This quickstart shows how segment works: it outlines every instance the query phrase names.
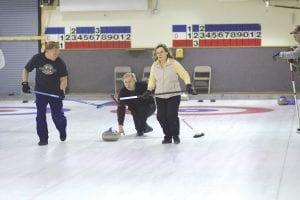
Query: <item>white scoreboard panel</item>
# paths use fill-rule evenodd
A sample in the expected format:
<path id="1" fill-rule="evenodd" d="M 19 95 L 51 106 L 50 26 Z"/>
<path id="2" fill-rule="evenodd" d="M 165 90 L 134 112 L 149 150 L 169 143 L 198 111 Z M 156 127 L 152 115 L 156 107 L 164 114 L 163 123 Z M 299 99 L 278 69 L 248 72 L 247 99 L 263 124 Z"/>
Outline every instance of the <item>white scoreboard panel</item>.
<path id="1" fill-rule="evenodd" d="M 47 41 L 59 41 L 61 49 L 76 49 L 97 48 L 131 48 L 131 26 L 104 26 L 94 27 L 96 26 L 80 27 L 72 26 L 70 27 L 47 27 L 45 32 Z"/>
<path id="2" fill-rule="evenodd" d="M 232 46 L 261 46 L 261 24 L 205 24 L 201 25 L 197 24 L 189 24 L 181 25 L 172 25 L 173 38 L 172 42 L 174 47 L 201 47 Z"/>

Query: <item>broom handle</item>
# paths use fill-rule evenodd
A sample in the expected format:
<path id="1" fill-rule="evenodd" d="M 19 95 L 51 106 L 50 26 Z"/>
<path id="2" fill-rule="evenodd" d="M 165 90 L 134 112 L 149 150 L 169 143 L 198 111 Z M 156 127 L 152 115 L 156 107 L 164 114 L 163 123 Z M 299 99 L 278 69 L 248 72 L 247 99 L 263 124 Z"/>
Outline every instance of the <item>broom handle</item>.
<path id="1" fill-rule="evenodd" d="M 161 93 L 151 94 L 151 96 L 156 96 L 168 94 L 179 93 L 186 92 L 185 90 L 182 90 L 178 91 L 164 92 Z M 143 97 L 143 95 L 137 95 L 135 96 L 121 97 L 120 100 L 123 100 L 134 99 Z"/>
<path id="2" fill-rule="evenodd" d="M 182 119 L 183 122 L 190 128 L 192 129 L 190 130 L 194 130 L 192 126 L 188 123 L 184 120 L 186 119 Z"/>
<path id="3" fill-rule="evenodd" d="M 295 75 L 293 69 L 292 63 L 290 63 L 290 67 L 291 75 L 292 84 L 294 96 L 295 105 L 297 114 L 298 124 L 298 128 L 300 128 L 300 121 L 299 112 L 297 100 L 296 90 L 295 83 Z"/>
<path id="4" fill-rule="evenodd" d="M 102 107 L 105 105 L 103 104 L 97 104 L 89 102 L 79 99 L 77 99 L 69 97 L 65 97 L 64 100 L 73 101 L 79 103 L 81 103 L 89 105 L 96 106 L 98 108 Z M 60 98 L 60 96 L 44 92 L 39 91 L 31 90 L 31 93 L 42 95 L 56 98 Z"/>

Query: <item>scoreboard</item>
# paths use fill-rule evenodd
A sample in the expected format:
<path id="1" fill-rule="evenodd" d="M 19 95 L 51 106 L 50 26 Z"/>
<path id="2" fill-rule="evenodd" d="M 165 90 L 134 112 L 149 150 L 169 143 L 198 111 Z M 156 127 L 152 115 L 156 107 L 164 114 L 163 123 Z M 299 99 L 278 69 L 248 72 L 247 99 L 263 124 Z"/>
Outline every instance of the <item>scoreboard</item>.
<path id="1" fill-rule="evenodd" d="M 45 31 L 46 39 L 48 41 L 59 41 L 61 49 L 77 49 L 100 48 L 131 48 L 131 27 L 129 26 L 87 26 L 83 27 L 47 27 Z"/>
<path id="2" fill-rule="evenodd" d="M 172 43 L 173 47 L 216 47 L 220 46 L 224 47 L 229 46 L 261 46 L 261 24 L 206 24 L 202 25 L 196 24 L 189 25 L 172 25 L 173 38 Z"/>
<path id="3" fill-rule="evenodd" d="M 176 48 L 177 47 L 232 47 L 239 46 L 237 47 L 250 46 L 261 46 L 261 24 L 189 24 L 172 25 L 172 46 Z M 59 41 L 61 49 L 82 49 L 97 48 L 95 49 L 104 48 L 132 48 L 131 35 L 131 26 L 69 26 L 67 27 L 46 27 L 45 33 L 47 41 Z"/>

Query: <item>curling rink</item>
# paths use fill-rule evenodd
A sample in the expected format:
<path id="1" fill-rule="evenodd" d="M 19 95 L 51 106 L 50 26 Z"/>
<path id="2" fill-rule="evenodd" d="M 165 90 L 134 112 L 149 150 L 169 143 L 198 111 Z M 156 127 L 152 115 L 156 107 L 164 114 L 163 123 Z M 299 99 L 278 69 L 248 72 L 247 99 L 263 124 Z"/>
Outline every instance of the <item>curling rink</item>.
<path id="1" fill-rule="evenodd" d="M 106 103 L 103 107 L 98 109 L 93 106 L 70 101 L 64 101 L 65 114 L 68 120 L 67 133 L 67 139 L 64 143 L 59 140 L 59 135 L 52 122 L 51 115 L 47 114 L 49 133 L 49 144 L 45 146 L 37 146 L 38 140 L 35 129 L 35 104 L 31 98 L 28 103 L 22 103 L 22 99 L 5 99 L 0 101 L 0 199 L 7 200 L 100 200 L 219 200 L 223 199 L 238 200 L 298 200 L 300 192 L 300 134 L 295 133 L 298 126 L 297 115 L 294 105 L 279 106 L 276 99 L 218 100 L 213 103 L 208 101 L 200 102 L 196 100 L 182 101 L 180 108 L 180 118 L 181 144 L 161 144 L 163 134 L 155 115 L 149 117 L 148 124 L 153 127 L 154 131 L 142 137 L 136 137 L 133 122 L 130 115 L 126 115 L 124 126 L 126 135 L 115 142 L 104 142 L 101 137 L 102 133 L 110 128 L 117 129 L 116 108 L 109 99 L 98 101 L 92 99 L 87 101 L 99 104 Z M 205 133 L 204 137 L 192 138 L 196 131 L 201 131 Z M 189 128 L 181 119 L 189 123 L 194 130 Z"/>

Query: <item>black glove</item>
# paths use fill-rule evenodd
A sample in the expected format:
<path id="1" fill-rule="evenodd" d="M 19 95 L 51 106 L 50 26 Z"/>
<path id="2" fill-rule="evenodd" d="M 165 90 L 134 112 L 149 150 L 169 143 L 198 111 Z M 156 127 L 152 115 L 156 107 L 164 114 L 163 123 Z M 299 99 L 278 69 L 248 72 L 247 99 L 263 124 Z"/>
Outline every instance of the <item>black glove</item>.
<path id="1" fill-rule="evenodd" d="M 197 94 L 192 87 L 192 85 L 191 84 L 187 84 L 186 86 L 186 90 L 189 94 L 196 95 Z"/>
<path id="2" fill-rule="evenodd" d="M 272 57 L 274 61 L 276 61 L 278 56 L 279 56 L 280 52 L 277 53 L 272 56 Z"/>
<path id="3" fill-rule="evenodd" d="M 152 92 L 148 90 L 147 90 L 140 96 L 144 99 L 148 99 L 152 94 Z"/>
<path id="4" fill-rule="evenodd" d="M 59 90 L 59 96 L 58 94 L 59 98 L 59 99 L 63 100 L 65 98 L 65 94 L 63 90 Z"/>
<path id="5" fill-rule="evenodd" d="M 29 81 L 23 81 L 22 84 L 22 91 L 25 93 L 31 93 L 30 90 L 31 90 L 29 85 L 28 82 Z"/>

